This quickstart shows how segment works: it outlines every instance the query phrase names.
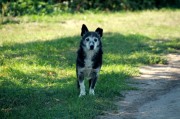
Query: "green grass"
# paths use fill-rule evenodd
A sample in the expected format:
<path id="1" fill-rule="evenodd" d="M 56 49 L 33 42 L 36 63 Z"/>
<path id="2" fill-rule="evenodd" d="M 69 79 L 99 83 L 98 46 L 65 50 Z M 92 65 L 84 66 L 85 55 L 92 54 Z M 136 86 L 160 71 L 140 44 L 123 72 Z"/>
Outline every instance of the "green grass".
<path id="1" fill-rule="evenodd" d="M 0 26 L 0 110 L 1 118 L 21 118 L 25 119 L 34 118 L 51 118 L 70 119 L 68 118 L 85 119 L 83 118 L 89 119 L 94 118 L 99 115 L 108 110 L 116 110 L 116 106 L 114 105 L 113 101 L 116 96 L 121 96 L 121 91 L 126 90 L 131 90 L 134 88 L 127 85 L 126 79 L 130 77 L 139 75 L 138 66 L 148 64 L 167 63 L 166 59 L 164 55 L 168 53 L 179 53 L 180 45 L 180 21 L 180 11 L 178 10 L 173 11 L 169 10 L 162 10 L 160 11 L 148 11 L 138 12 L 116 13 L 100 13 L 94 14 L 90 12 L 83 14 L 77 14 L 73 15 L 69 14 L 65 14 L 61 16 L 24 16 L 15 19 L 19 22 L 8 23 Z M 78 97 L 78 91 L 76 88 L 75 63 L 76 57 L 76 51 L 79 45 L 80 37 L 80 30 L 83 23 L 87 24 L 88 28 L 94 31 L 97 27 L 101 27 L 104 29 L 103 44 L 104 55 L 103 56 L 103 64 L 99 79 L 95 90 L 96 94 L 95 96 L 90 96 L 88 95 L 81 98 Z"/>

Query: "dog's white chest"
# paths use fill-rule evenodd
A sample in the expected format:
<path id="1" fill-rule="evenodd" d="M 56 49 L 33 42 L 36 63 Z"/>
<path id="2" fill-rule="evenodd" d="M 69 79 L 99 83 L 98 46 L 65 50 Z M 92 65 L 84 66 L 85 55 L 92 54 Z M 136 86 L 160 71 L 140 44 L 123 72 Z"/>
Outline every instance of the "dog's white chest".
<path id="1" fill-rule="evenodd" d="M 94 55 L 94 52 L 92 51 L 88 51 L 85 59 L 84 62 L 85 63 L 84 72 L 87 77 L 89 77 L 90 73 L 91 74 L 93 63 L 92 59 Z"/>
<path id="2" fill-rule="evenodd" d="M 85 65 L 84 72 L 85 76 L 89 77 L 91 73 L 92 69 L 92 61 L 87 59 L 85 61 Z"/>
<path id="3" fill-rule="evenodd" d="M 84 61 L 85 61 L 85 68 L 92 68 L 93 62 L 92 61 L 93 55 L 94 57 L 94 52 L 93 51 L 89 51 L 89 53 L 88 51 L 86 57 Z"/>
<path id="4" fill-rule="evenodd" d="M 93 62 L 91 60 L 87 59 L 85 59 L 85 68 L 92 68 L 92 66 Z"/>

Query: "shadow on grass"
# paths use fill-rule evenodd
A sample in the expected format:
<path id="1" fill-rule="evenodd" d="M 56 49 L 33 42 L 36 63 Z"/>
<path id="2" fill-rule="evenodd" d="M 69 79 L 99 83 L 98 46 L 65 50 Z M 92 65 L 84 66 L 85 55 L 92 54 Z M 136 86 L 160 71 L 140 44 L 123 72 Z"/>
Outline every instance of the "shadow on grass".
<path id="1" fill-rule="evenodd" d="M 97 86 L 96 96 L 92 96 L 88 95 L 80 98 L 78 96 L 78 90 L 76 90 L 76 86 L 74 84 L 74 79 L 67 77 L 65 82 L 61 81 L 52 82 L 47 79 L 43 78 L 43 80 L 38 83 L 44 84 L 45 82 L 55 84 L 51 86 L 33 86 L 30 81 L 23 81 L 17 82 L 18 78 L 23 78 L 22 72 L 16 71 L 15 72 L 22 76 L 17 77 L 16 75 L 13 80 L 9 78 L 2 77 L 3 81 L 0 88 L 0 103 L 1 111 L 0 113 L 2 118 L 11 118 L 9 117 L 18 118 L 72 118 L 76 118 L 81 119 L 88 118 L 90 119 L 94 117 L 99 114 L 103 114 L 101 110 L 113 110 L 116 108 L 110 100 L 116 95 L 120 96 L 120 91 L 123 90 L 128 89 L 123 79 L 129 76 L 122 72 L 101 74 L 102 80 L 99 80 Z M 25 76 L 31 78 L 33 76 Z M 33 80 L 38 80 L 37 78 Z M 88 92 L 88 87 L 86 91 Z M 25 80 L 27 79 L 22 79 Z"/>
<path id="2" fill-rule="evenodd" d="M 1 48 L 2 54 L 3 54 L 5 59 L 14 59 L 18 61 L 19 62 L 24 62 L 24 61 L 31 65 L 32 64 L 34 63 L 42 66 L 44 65 L 48 65 L 62 67 L 72 66 L 74 63 L 76 54 L 77 44 L 79 40 L 80 37 L 74 36 L 76 37 L 69 37 L 58 39 L 56 39 L 49 41 L 42 42 L 40 41 L 31 42 L 23 44 L 24 43 L 10 45 L 6 45 Z"/>
<path id="3" fill-rule="evenodd" d="M 79 45 L 80 38 L 79 36 L 75 36 L 73 37 L 67 37 L 43 42 L 39 41 L 32 42 L 26 43 L 13 44 L 12 42 L 12 45 L 7 44 L 2 47 L 0 47 L 1 51 L 0 53 L 2 54 L 0 58 L 1 62 L 0 64 L 3 65 L 3 64 L 7 59 L 9 63 L 9 60 L 17 62 L 25 62 L 29 64 L 30 65 L 35 64 L 43 66 L 45 65 L 49 65 L 53 67 L 65 68 L 74 66 L 75 65 L 76 55 L 76 51 Z M 157 53 L 161 53 L 169 46 L 160 45 L 158 46 L 152 43 L 152 39 L 149 38 L 145 36 L 139 35 L 129 35 L 125 36 L 121 34 L 115 33 L 106 33 L 104 36 L 103 40 L 104 58 L 104 63 L 107 64 L 117 63 L 126 64 L 147 63 L 159 63 L 160 61 L 153 62 L 147 60 L 152 60 L 150 59 L 149 59 L 147 54 L 152 55 Z M 157 47 L 159 47 L 158 51 L 156 51 Z"/>
<path id="4" fill-rule="evenodd" d="M 3 70 L 0 75 L 0 107 L 1 109 L 0 114 L 2 118 L 76 118 L 80 119 L 89 118 L 89 119 L 93 118 L 97 115 L 102 113 L 102 110 L 111 109 L 115 108 L 111 101 L 115 96 L 119 96 L 121 90 L 127 90 L 132 89 L 125 83 L 125 79 L 133 75 L 124 70 L 115 71 L 118 69 L 112 69 L 111 65 L 119 65 L 132 67 L 140 64 L 159 63 L 163 62 L 161 57 L 158 56 L 159 53 L 163 53 L 162 51 L 167 49 L 167 47 L 156 45 L 150 38 L 140 35 L 129 35 L 125 36 L 117 33 L 105 33 L 103 40 L 103 47 L 104 51 L 103 64 L 102 71 L 96 89 L 96 96 L 86 96 L 78 99 L 78 90 L 76 90 L 75 65 L 76 53 L 80 40 L 79 36 L 61 38 L 43 42 L 39 41 L 27 43 L 11 44 L 7 44 L 0 48 L 0 65 Z M 112 72 L 104 72 L 108 70 L 108 65 Z M 21 65 L 22 65 L 26 68 L 20 69 Z M 69 71 L 71 75 L 66 75 Z M 75 71 L 73 74 L 71 70 Z M 156 51 L 157 47 L 159 52 Z M 31 67 L 33 65 L 35 69 Z"/>

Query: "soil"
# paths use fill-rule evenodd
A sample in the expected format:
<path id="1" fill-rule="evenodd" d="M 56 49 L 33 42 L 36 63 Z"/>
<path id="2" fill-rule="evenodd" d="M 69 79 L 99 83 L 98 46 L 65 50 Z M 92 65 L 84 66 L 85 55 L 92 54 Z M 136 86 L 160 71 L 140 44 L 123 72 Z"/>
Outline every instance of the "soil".
<path id="1" fill-rule="evenodd" d="M 146 66 L 140 67 L 140 71 L 141 75 L 128 80 L 133 87 L 137 87 L 138 90 L 129 91 L 123 92 L 124 98 L 123 98 L 119 101 L 115 102 L 115 103 L 118 107 L 118 111 L 114 112 L 110 111 L 105 113 L 105 115 L 96 117 L 99 119 L 180 119 L 180 54 L 170 54 L 168 55 L 167 56 L 168 60 L 168 64 L 166 65 L 156 65 Z"/>

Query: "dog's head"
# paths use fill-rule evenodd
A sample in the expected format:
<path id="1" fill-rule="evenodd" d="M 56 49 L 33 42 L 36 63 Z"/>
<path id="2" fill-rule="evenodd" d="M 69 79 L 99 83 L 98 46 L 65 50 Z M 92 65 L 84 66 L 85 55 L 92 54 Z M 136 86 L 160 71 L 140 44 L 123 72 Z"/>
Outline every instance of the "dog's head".
<path id="1" fill-rule="evenodd" d="M 97 50 L 100 46 L 101 48 L 101 38 L 103 34 L 103 29 L 99 28 L 99 27 L 93 32 L 88 30 L 88 27 L 87 29 L 86 25 L 83 24 L 82 26 L 81 33 L 82 38 L 81 43 L 82 47 L 86 49 L 87 50 Z"/>

